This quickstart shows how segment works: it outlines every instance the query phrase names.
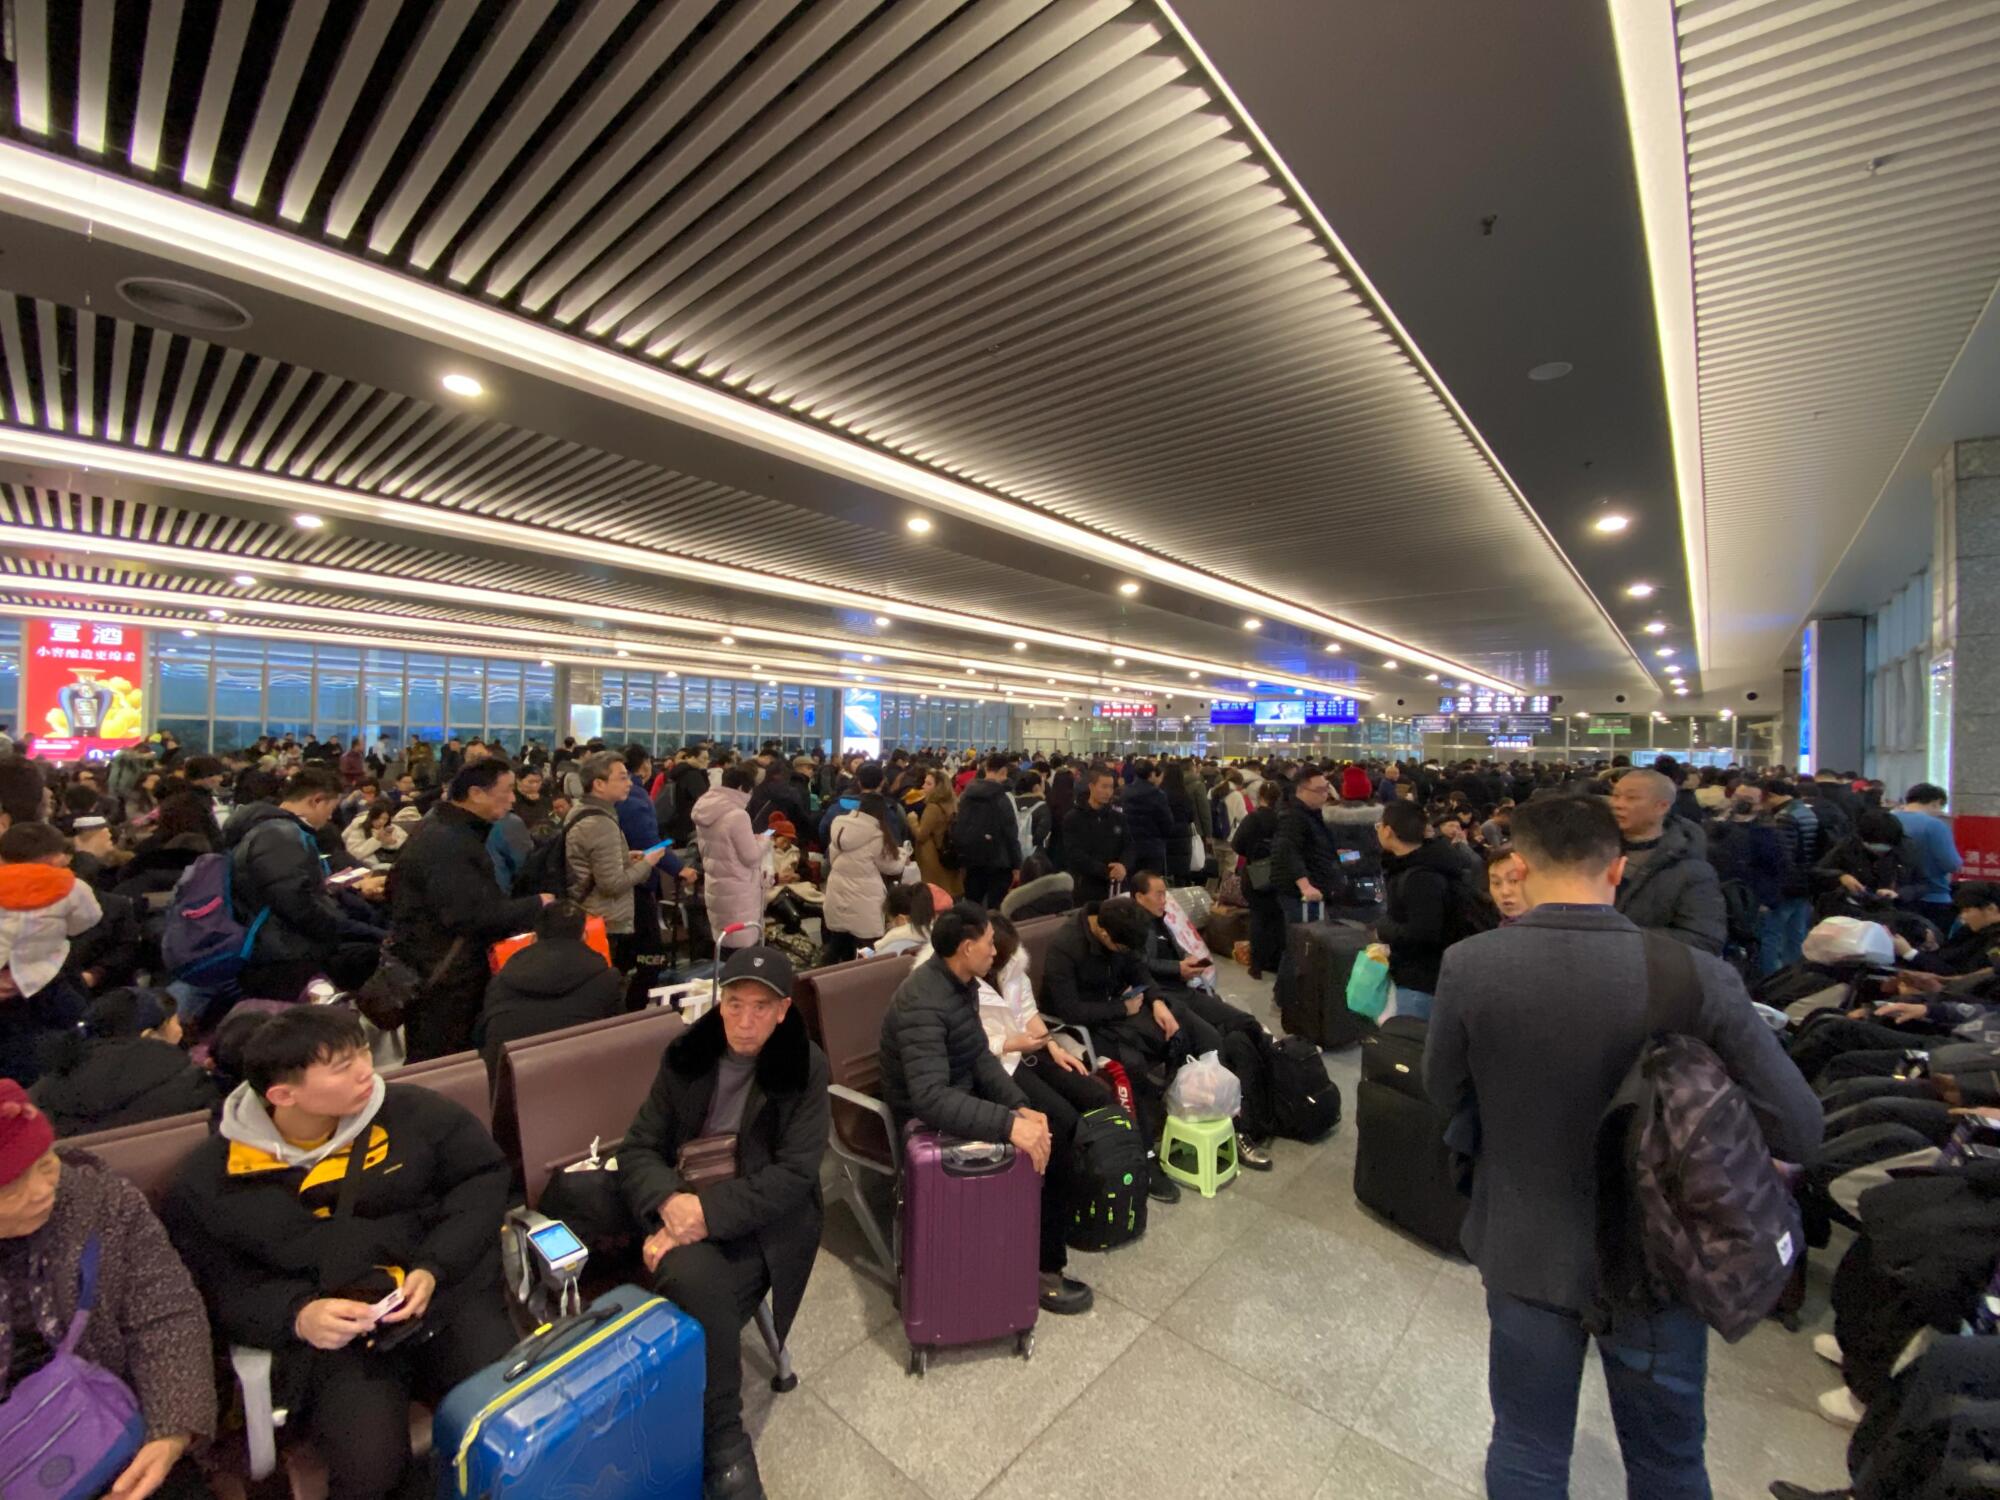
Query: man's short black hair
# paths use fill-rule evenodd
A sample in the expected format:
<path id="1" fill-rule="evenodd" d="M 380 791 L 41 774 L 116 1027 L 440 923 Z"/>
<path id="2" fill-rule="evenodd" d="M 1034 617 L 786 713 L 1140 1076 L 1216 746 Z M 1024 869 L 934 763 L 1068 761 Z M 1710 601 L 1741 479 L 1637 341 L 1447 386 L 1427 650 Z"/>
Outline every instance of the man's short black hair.
<path id="1" fill-rule="evenodd" d="M 1134 761 L 1132 767 L 1133 776 L 1135 780 L 1148 780 L 1159 769 L 1152 760 L 1141 758 Z"/>
<path id="2" fill-rule="evenodd" d="M 986 910 L 976 902 L 958 901 L 935 915 L 931 920 L 929 935 L 934 953 L 944 960 L 958 953 L 965 943 L 975 940 L 989 929 L 990 924 Z"/>
<path id="3" fill-rule="evenodd" d="M 1404 843 L 1421 844 L 1428 835 L 1428 821 L 1423 809 L 1414 801 L 1400 800 L 1384 807 L 1379 821 Z"/>
<path id="4" fill-rule="evenodd" d="M 492 758 L 463 766 L 453 777 L 449 789 L 449 798 L 455 802 L 463 802 L 472 791 L 490 789 L 504 776 L 512 775 L 512 766 L 503 759 Z"/>
<path id="5" fill-rule="evenodd" d="M 324 766 L 302 766 L 285 781 L 280 793 L 280 802 L 301 802 L 316 796 L 324 796 L 338 800 L 344 792 L 344 783 L 338 773 Z"/>
<path id="6" fill-rule="evenodd" d="M 1021 773 L 1015 783 L 1015 791 L 1019 794 L 1023 794 L 1033 791 L 1041 785 L 1042 777 L 1040 773 L 1031 769 Z"/>
<path id="7" fill-rule="evenodd" d="M 1095 914 L 1099 925 L 1117 947 L 1132 950 L 1143 949 L 1148 939 L 1151 916 L 1128 895 L 1107 899 L 1099 905 Z"/>
<path id="8" fill-rule="evenodd" d="M 583 939 L 587 917 L 585 909 L 578 903 L 565 899 L 555 901 L 543 907 L 534 924 L 534 931 L 538 939 L 557 941 L 564 940 L 575 941 Z"/>
<path id="9" fill-rule="evenodd" d="M 296 1082 L 312 1064 L 331 1062 L 369 1047 L 357 1013 L 342 1006 L 301 1004 L 269 1016 L 244 1042 L 242 1052 L 242 1075 L 261 1098 L 275 1084 Z"/>
<path id="10" fill-rule="evenodd" d="M 1113 767 L 1098 761 L 1089 766 L 1084 774 L 1085 787 L 1101 779 L 1115 779 L 1116 773 Z"/>
<path id="11" fill-rule="evenodd" d="M 1761 790 L 1766 794 L 1786 798 L 1797 797 L 1797 785 L 1787 777 L 1776 775 L 1764 777 L 1758 784 Z"/>
<path id="12" fill-rule="evenodd" d="M 1928 783 L 1920 783 L 1910 787 L 1904 801 L 1913 804 L 1944 804 L 1947 800 L 1947 793 L 1942 787 Z"/>
<path id="13" fill-rule="evenodd" d="M 727 789 L 746 791 L 751 790 L 756 784 L 757 779 L 754 767 L 744 763 L 737 763 L 724 768 L 719 784 Z"/>
<path id="14" fill-rule="evenodd" d="M 1622 854 L 1622 838 L 1616 819 L 1607 802 L 1594 796 L 1536 798 L 1514 812 L 1510 830 L 1512 847 L 1532 864 L 1601 872 Z"/>
<path id="15" fill-rule="evenodd" d="M 0 863 L 15 864 L 37 861 L 69 850 L 69 841 L 57 828 L 43 821 L 16 822 L 0 835 Z"/>
<path id="16" fill-rule="evenodd" d="M 42 773 L 37 763 L 19 755 L 0 759 L 0 808 L 15 824 L 40 818 L 44 784 Z"/>
<path id="17" fill-rule="evenodd" d="M 884 779 L 884 768 L 879 762 L 869 761 L 861 765 L 855 773 L 854 779 L 862 791 L 875 791 L 880 789 Z"/>
<path id="18" fill-rule="evenodd" d="M 1013 761 L 1011 757 L 1003 753 L 996 752 L 987 756 L 984 762 L 984 770 L 989 773 L 994 772 L 1004 772 L 1012 769 Z"/>
<path id="19" fill-rule="evenodd" d="M 1955 909 L 1962 911 L 1969 909 L 2000 905 L 2000 886 L 1990 882 L 1968 881 L 1957 884 L 1952 891 L 1952 903 Z"/>
<path id="20" fill-rule="evenodd" d="M 1165 887 L 1165 877 L 1158 872 L 1148 869 L 1140 869 L 1132 873 L 1128 880 L 1131 893 L 1135 896 L 1149 893 L 1155 883 Z"/>
<path id="21" fill-rule="evenodd" d="M 652 753 L 648 748 L 636 742 L 626 744 L 620 753 L 629 772 L 636 776 L 640 767 L 652 760 Z"/>

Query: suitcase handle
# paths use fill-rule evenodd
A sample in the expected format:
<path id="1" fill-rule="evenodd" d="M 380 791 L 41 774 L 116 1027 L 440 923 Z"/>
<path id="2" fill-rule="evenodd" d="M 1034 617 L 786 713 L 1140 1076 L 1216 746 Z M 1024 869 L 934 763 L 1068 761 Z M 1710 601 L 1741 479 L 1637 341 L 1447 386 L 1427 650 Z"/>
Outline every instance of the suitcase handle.
<path id="1" fill-rule="evenodd" d="M 622 1315 L 623 1310 L 616 1307 L 599 1306 L 580 1314 L 557 1319 L 545 1325 L 516 1346 L 502 1376 L 503 1382 L 511 1382 L 523 1376 L 553 1353 L 556 1345 L 571 1334 L 592 1330 Z"/>
<path id="2" fill-rule="evenodd" d="M 1010 1145 L 1001 1145 L 1000 1149 L 990 1154 L 969 1155 L 963 1143 L 944 1147 L 940 1154 L 940 1163 L 946 1175 L 955 1178 L 970 1178 L 997 1174 L 1005 1171 L 1013 1164 L 1014 1148 Z"/>

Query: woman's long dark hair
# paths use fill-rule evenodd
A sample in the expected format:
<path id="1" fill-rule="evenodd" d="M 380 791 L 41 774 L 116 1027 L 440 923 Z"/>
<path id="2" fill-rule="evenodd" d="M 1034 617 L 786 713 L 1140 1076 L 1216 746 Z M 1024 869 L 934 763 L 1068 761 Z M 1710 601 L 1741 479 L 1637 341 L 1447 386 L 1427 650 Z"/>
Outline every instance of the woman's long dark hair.
<path id="1" fill-rule="evenodd" d="M 875 818 L 883 830 L 884 853 L 892 855 L 901 847 L 902 831 L 892 817 L 888 803 L 879 791 L 864 793 L 860 799 L 857 809 L 861 814 Z"/>

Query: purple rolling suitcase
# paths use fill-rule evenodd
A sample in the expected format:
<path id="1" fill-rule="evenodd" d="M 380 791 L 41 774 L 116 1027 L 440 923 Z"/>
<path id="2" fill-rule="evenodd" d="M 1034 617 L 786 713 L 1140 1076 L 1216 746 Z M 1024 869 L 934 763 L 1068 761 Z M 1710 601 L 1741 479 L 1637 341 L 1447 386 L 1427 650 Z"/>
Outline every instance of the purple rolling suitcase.
<path id="1" fill-rule="evenodd" d="M 995 1146 L 947 1138 L 912 1121 L 905 1131 L 900 1306 L 911 1349 L 909 1371 L 920 1376 L 927 1370 L 930 1349 L 1014 1337 L 1021 1357 L 1030 1358 L 1039 1303 L 1038 1265 L 1042 1180 L 1029 1157 L 1007 1144 Z"/>

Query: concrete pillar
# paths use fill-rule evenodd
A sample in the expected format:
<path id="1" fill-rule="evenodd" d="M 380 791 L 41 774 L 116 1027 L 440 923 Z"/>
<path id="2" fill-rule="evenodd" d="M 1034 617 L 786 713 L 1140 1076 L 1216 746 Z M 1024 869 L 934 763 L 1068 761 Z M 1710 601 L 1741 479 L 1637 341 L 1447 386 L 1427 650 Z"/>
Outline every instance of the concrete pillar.
<path id="1" fill-rule="evenodd" d="M 2000 436 L 1959 441 L 1947 449 L 1933 472 L 1936 513 L 1933 564 L 1931 766 L 1944 776 L 1950 798 L 1949 809 L 1956 819 L 2000 817 Z"/>

